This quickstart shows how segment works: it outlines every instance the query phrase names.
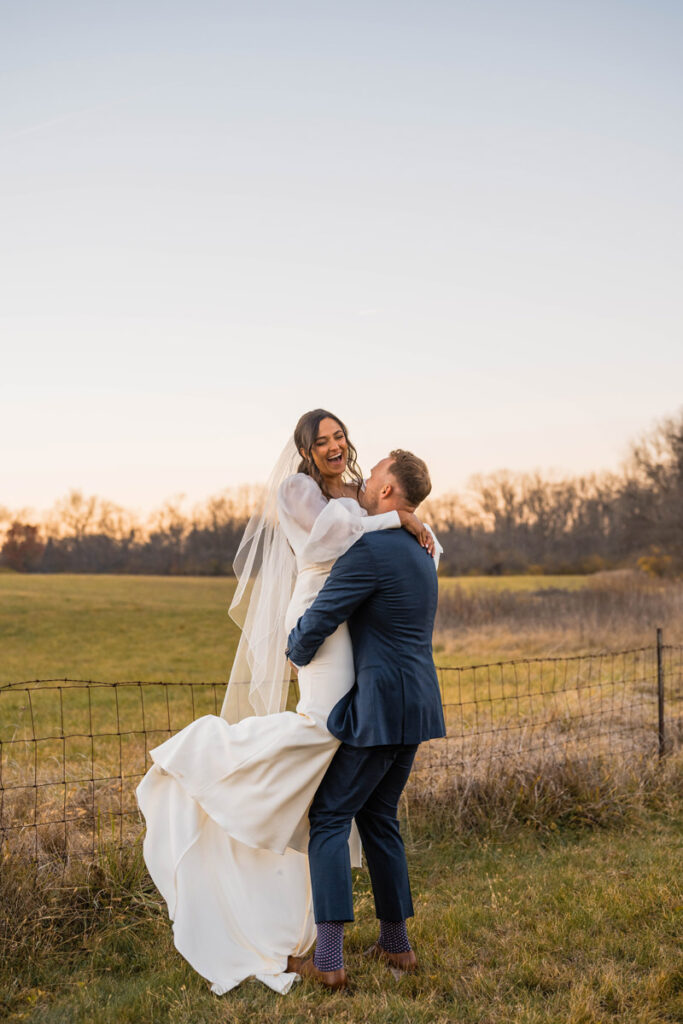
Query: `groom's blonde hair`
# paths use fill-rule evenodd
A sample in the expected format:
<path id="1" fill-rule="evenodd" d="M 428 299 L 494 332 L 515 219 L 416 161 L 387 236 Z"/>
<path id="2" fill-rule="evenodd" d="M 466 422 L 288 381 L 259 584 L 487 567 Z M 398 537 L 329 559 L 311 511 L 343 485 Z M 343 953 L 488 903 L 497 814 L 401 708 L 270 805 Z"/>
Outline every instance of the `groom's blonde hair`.
<path id="1" fill-rule="evenodd" d="M 392 461 L 387 470 L 395 479 L 402 493 L 409 505 L 416 507 L 428 496 L 432 488 L 430 476 L 426 463 L 409 451 L 398 449 L 389 452 Z"/>

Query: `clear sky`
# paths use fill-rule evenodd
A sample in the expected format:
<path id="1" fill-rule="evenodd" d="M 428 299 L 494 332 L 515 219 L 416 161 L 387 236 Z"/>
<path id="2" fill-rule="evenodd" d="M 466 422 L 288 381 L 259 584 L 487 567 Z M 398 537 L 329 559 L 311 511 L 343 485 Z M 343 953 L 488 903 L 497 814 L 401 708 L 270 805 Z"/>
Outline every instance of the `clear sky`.
<path id="1" fill-rule="evenodd" d="M 618 466 L 629 440 L 683 402 L 682 298 L 683 6 L 679 3 L 594 0 L 288 2 L 36 0 L 1 4 L 0 15 L 0 506 L 45 508 L 73 486 L 143 511 L 180 492 L 197 501 L 228 486 L 263 480 L 302 410 L 327 405 L 347 421 L 366 469 L 395 445 L 412 448 L 431 464 L 436 493 L 461 487 L 470 474 L 505 467 L 574 473 Z"/>

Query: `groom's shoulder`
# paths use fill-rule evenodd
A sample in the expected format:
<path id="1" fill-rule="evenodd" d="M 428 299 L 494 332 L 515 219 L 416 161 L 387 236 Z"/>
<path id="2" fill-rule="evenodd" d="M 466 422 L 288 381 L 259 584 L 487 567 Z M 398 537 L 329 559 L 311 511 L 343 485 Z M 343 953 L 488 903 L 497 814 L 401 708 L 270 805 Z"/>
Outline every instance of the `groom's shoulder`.
<path id="1" fill-rule="evenodd" d="M 407 547 L 414 538 L 403 528 L 391 529 L 371 532 L 363 535 L 360 542 L 364 542 L 365 548 L 374 554 L 389 557 L 394 557 L 396 552 Z"/>
<path id="2" fill-rule="evenodd" d="M 355 561 L 362 559 L 372 562 L 385 556 L 390 557 L 395 557 L 396 551 L 402 546 L 404 539 L 409 536 L 404 529 L 391 529 L 393 530 L 372 531 L 361 535 L 342 557 L 346 561 Z M 403 537 L 399 538 L 400 533 Z"/>
<path id="3" fill-rule="evenodd" d="M 371 557 L 377 567 L 388 568 L 392 574 L 405 572 L 412 573 L 424 571 L 429 573 L 429 566 L 433 564 L 433 559 L 424 557 L 426 552 L 413 535 L 403 528 L 372 532 L 363 536 L 353 547 L 357 548 L 363 542 L 366 554 Z"/>

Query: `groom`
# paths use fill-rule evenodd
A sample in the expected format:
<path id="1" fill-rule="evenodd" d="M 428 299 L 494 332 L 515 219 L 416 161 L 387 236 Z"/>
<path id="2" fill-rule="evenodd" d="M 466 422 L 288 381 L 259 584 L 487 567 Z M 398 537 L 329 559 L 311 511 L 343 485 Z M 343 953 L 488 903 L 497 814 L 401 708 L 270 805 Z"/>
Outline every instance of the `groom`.
<path id="1" fill-rule="evenodd" d="M 326 727 L 342 742 L 320 786 L 309 811 L 310 828 L 309 857 L 315 918 L 318 932 L 315 956 L 294 969 L 304 977 L 313 977 L 329 988 L 343 988 L 348 983 L 343 960 L 344 921 L 353 921 L 352 886 L 348 841 L 353 818 L 357 822 L 371 878 L 380 932 L 379 939 L 366 953 L 404 970 L 416 969 L 417 962 L 407 937 L 406 920 L 413 912 L 406 858 L 397 818 L 398 804 L 420 742 L 446 735 L 439 688 L 432 656 L 432 632 L 437 603 L 437 576 L 433 557 L 403 528 L 365 533 L 334 565 L 322 591 L 289 635 L 287 654 L 294 666 L 307 665 L 325 639 L 347 619 L 353 645 L 356 683 L 331 711 Z M 426 463 L 409 452 L 397 449 L 375 466 L 367 482 L 363 503 L 370 514 L 402 509 L 413 511 L 432 489 Z"/>

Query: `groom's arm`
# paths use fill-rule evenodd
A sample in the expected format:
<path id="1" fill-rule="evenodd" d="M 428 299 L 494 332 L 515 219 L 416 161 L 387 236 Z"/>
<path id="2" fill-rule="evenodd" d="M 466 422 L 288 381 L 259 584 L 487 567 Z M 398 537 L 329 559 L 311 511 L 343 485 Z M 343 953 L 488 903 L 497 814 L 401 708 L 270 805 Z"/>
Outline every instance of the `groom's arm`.
<path id="1" fill-rule="evenodd" d="M 374 560 L 366 544 L 365 537 L 361 537 L 347 552 L 336 561 L 324 586 L 309 609 L 303 615 L 289 634 L 286 654 L 293 664 L 300 667 L 308 664 L 326 638 L 332 634 L 375 589 L 377 582 L 377 576 Z"/>

